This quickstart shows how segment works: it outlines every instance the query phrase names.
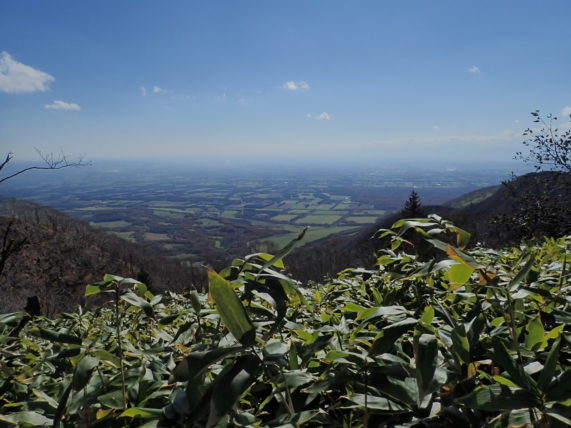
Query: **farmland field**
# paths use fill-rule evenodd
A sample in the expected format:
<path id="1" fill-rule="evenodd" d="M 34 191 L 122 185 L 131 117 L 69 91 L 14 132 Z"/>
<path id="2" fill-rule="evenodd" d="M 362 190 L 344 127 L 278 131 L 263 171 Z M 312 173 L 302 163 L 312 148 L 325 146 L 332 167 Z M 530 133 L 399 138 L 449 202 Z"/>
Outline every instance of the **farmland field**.
<path id="1" fill-rule="evenodd" d="M 324 238 L 332 234 L 356 232 L 362 226 L 374 223 L 379 216 L 400 209 L 413 188 L 419 193 L 424 204 L 438 204 L 475 189 L 499 183 L 505 176 L 505 169 L 475 168 L 471 170 L 444 168 L 422 171 L 414 171 L 394 166 L 367 168 L 257 168 L 254 173 L 249 168 L 209 169 L 182 164 L 148 164 L 108 162 L 88 168 L 62 171 L 56 174 L 30 174 L 13 181 L 9 188 L 2 189 L 4 196 L 27 199 L 53 207 L 125 239 L 143 244 L 166 255 L 188 262 L 208 261 L 221 263 L 259 248 L 275 248 L 284 245 L 306 226 L 311 226 L 303 242 Z"/>

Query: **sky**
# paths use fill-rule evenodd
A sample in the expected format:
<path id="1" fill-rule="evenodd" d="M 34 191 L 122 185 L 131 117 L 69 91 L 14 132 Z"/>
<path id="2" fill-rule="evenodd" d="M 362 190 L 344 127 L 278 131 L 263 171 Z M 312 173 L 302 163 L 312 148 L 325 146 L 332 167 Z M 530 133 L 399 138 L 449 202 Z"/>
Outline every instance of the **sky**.
<path id="1" fill-rule="evenodd" d="M 529 112 L 571 114 L 571 1 L 506 0 L 499 1 L 417 0 L 346 0 L 263 0 L 191 1 L 107 0 L 89 1 L 1 0 L 0 5 L 0 154 L 12 151 L 18 160 L 37 160 L 36 148 L 44 152 L 62 152 L 71 157 L 82 154 L 88 159 L 201 158 L 321 160 L 347 162 L 401 160 L 420 162 L 439 160 L 490 162 L 509 161 L 522 146 L 522 130 L 533 125 Z"/>

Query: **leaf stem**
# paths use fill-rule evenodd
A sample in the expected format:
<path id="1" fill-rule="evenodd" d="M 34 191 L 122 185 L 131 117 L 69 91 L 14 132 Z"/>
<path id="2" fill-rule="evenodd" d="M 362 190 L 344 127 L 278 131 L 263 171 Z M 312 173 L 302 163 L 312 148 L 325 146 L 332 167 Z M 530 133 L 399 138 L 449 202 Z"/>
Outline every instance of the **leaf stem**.
<path id="1" fill-rule="evenodd" d="M 125 411 L 127 407 L 126 387 L 125 380 L 125 375 L 122 344 L 121 335 L 121 315 L 120 311 L 119 290 L 119 284 L 114 281 L 115 301 L 116 325 L 116 338 L 118 346 L 118 351 L 120 362 L 121 385 L 122 389 L 122 397 L 123 411 Z"/>

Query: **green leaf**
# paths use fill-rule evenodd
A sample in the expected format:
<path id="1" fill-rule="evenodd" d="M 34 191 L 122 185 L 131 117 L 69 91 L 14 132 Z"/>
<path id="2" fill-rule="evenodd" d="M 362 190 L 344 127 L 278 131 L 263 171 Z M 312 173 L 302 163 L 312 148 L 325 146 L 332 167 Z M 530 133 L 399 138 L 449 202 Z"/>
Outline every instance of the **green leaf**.
<path id="1" fill-rule="evenodd" d="M 133 305 L 142 309 L 148 317 L 154 318 L 155 316 L 154 310 L 150 303 L 136 294 L 132 292 L 127 292 L 121 296 L 121 299 Z"/>
<path id="2" fill-rule="evenodd" d="M 406 309 L 401 306 L 382 306 L 378 307 L 368 308 L 359 313 L 355 321 L 368 321 L 374 318 L 385 316 L 398 315 L 406 313 Z"/>
<path id="3" fill-rule="evenodd" d="M 415 349 L 416 375 L 419 393 L 419 404 L 422 403 L 426 395 L 430 393 L 433 379 L 436 368 L 437 362 L 438 346 L 436 336 L 429 334 L 423 334 L 419 337 L 415 338 Z"/>
<path id="4" fill-rule="evenodd" d="M 30 334 L 37 336 L 50 341 L 62 343 L 68 343 L 72 344 L 81 345 L 83 340 L 79 337 L 71 335 L 65 333 L 61 333 L 50 329 L 46 329 L 41 327 L 34 327 L 29 330 Z"/>
<path id="5" fill-rule="evenodd" d="M 452 347 L 454 352 L 461 362 L 466 364 L 470 362 L 470 345 L 465 328 L 464 324 L 460 324 L 453 329 L 451 334 L 452 340 Z"/>
<path id="6" fill-rule="evenodd" d="M 553 418 L 558 420 L 570 426 L 571 426 L 571 407 L 556 404 L 549 408 L 544 412 Z"/>
<path id="7" fill-rule="evenodd" d="M 415 378 L 407 377 L 403 380 L 398 379 L 388 376 L 382 387 L 382 393 L 392 399 L 412 407 L 417 404 L 418 396 L 418 386 Z"/>
<path id="8" fill-rule="evenodd" d="M 284 385 L 287 387 L 297 387 L 308 383 L 315 380 L 315 376 L 308 372 L 303 370 L 292 370 L 288 371 L 284 371 Z"/>
<path id="9" fill-rule="evenodd" d="M 196 290 L 193 290 L 189 292 L 189 298 L 191 302 L 191 304 L 195 313 L 198 314 L 201 312 L 202 307 L 198 293 Z"/>
<path id="10" fill-rule="evenodd" d="M 29 316 L 29 314 L 25 312 L 12 312 L 14 313 L 10 313 L 0 314 L 0 324 L 4 324 L 13 325 L 19 322 L 21 319 Z"/>
<path id="11" fill-rule="evenodd" d="M 222 348 L 217 348 L 212 350 L 206 351 L 191 352 L 184 360 L 179 363 L 173 371 L 174 378 L 178 381 L 189 381 L 201 374 L 210 366 L 228 356 L 243 350 L 245 348 L 236 346 L 238 347 Z"/>
<path id="12" fill-rule="evenodd" d="M 111 409 L 123 409 L 123 396 L 121 390 L 117 389 L 102 395 L 99 395 L 97 398 L 98 402 Z"/>
<path id="13" fill-rule="evenodd" d="M 511 380 L 499 375 L 493 376 L 493 378 L 497 383 L 510 387 L 517 388 L 519 386 L 512 381 Z"/>
<path id="14" fill-rule="evenodd" d="M 448 271 L 448 279 L 452 286 L 452 291 L 460 287 L 466 283 L 470 278 L 475 269 L 472 267 L 462 263 L 458 263 L 453 265 L 452 265 Z"/>
<path id="15" fill-rule="evenodd" d="M 249 255 L 245 258 L 245 261 L 249 261 L 253 258 L 257 257 L 261 259 L 266 262 L 268 262 L 274 258 L 274 256 L 270 254 L 266 253 L 257 253 Z M 285 267 L 282 260 L 280 259 L 276 261 L 270 266 L 275 266 L 275 267 L 280 269 L 284 269 Z"/>
<path id="16" fill-rule="evenodd" d="M 91 376 L 91 373 L 95 367 L 99 364 L 99 358 L 93 357 L 86 355 L 79 362 L 74 372 L 72 383 L 73 390 L 77 391 L 83 388 L 88 382 Z"/>
<path id="17" fill-rule="evenodd" d="M 100 349 L 95 352 L 95 354 L 99 359 L 102 363 L 117 369 L 119 368 L 121 363 L 119 357 L 118 357 L 106 350 Z"/>
<path id="18" fill-rule="evenodd" d="M 109 282 L 117 282 L 117 283 L 121 282 L 126 279 L 125 278 L 120 276 L 109 274 L 105 274 L 104 277 L 104 281 Z"/>
<path id="19" fill-rule="evenodd" d="M 495 361 L 508 372 L 512 381 L 522 388 L 524 389 L 531 390 L 534 383 L 533 379 L 526 373 L 521 365 L 517 365 L 500 340 L 494 337 L 492 340 L 494 350 L 492 355 Z"/>
<path id="20" fill-rule="evenodd" d="M 206 427 L 210 428 L 216 425 L 220 419 L 230 411 L 238 400 L 254 381 L 261 361 L 256 357 L 252 355 L 246 355 L 237 359 L 233 365 L 227 365 L 216 378 L 213 384 L 209 415 Z"/>
<path id="21" fill-rule="evenodd" d="M 525 339 L 525 346 L 530 350 L 535 350 L 536 346 L 542 344 L 545 333 L 539 314 L 528 322 L 526 329 L 527 333 Z"/>
<path id="22" fill-rule="evenodd" d="M 466 406 L 475 409 L 489 411 L 502 411 L 536 407 L 539 403 L 537 397 L 525 390 L 511 388 L 507 386 L 498 384 L 492 384 L 494 385 L 482 386 L 476 389 L 462 400 Z"/>
<path id="23" fill-rule="evenodd" d="M 553 381 L 548 386 L 545 391 L 547 401 L 560 401 L 562 402 L 571 399 L 571 369 L 567 369 L 559 376 Z"/>
<path id="24" fill-rule="evenodd" d="M 420 319 L 420 323 L 424 326 L 427 327 L 431 326 L 434 319 L 435 311 L 433 307 L 429 305 L 424 308 L 423 313 Z"/>
<path id="25" fill-rule="evenodd" d="M 52 424 L 52 420 L 39 413 L 31 411 L 23 411 L 5 415 L 0 414 L 0 421 L 2 421 L 18 425 L 19 426 L 25 425 L 40 426 L 47 426 Z"/>
<path id="26" fill-rule="evenodd" d="M 534 254 L 530 254 L 528 260 L 526 264 L 518 273 L 510 283 L 509 285 L 509 289 L 514 291 L 521 282 L 527 275 L 533 266 L 535 259 L 533 255 Z"/>
<path id="27" fill-rule="evenodd" d="M 162 414 L 162 409 L 148 408 L 137 407 L 133 407 L 128 409 L 121 413 L 120 417 L 125 417 L 134 418 L 139 417 L 143 419 L 147 419 L 160 417 Z"/>
<path id="28" fill-rule="evenodd" d="M 545 362 L 544 367 L 538 379 L 538 386 L 543 392 L 547 386 L 551 381 L 555 372 L 558 359 L 559 355 L 559 349 L 561 340 L 559 337 L 553 345 L 547 357 Z"/>
<path id="29" fill-rule="evenodd" d="M 451 231 L 456 232 L 457 236 L 457 246 L 463 251 L 470 241 L 471 235 L 470 233 L 458 227 L 454 226 L 455 227 L 450 227 Z"/>
<path id="30" fill-rule="evenodd" d="M 36 389 L 32 389 L 33 394 L 41 400 L 46 402 L 53 408 L 57 408 L 58 404 L 58 402 L 53 398 L 47 394 L 43 391 Z"/>
<path id="31" fill-rule="evenodd" d="M 415 327 L 418 322 L 415 318 L 406 318 L 405 320 L 394 323 L 382 329 L 375 339 L 369 351 L 369 355 L 378 355 L 390 351 L 395 344 L 398 338 Z"/>
<path id="32" fill-rule="evenodd" d="M 362 409 L 366 408 L 375 410 L 386 411 L 397 413 L 402 413 L 409 410 L 408 408 L 396 402 L 383 397 L 377 396 L 370 394 L 367 395 L 358 393 L 354 393 L 346 397 L 355 405 L 344 406 L 344 408 L 358 408 Z"/>
<path id="33" fill-rule="evenodd" d="M 66 387 L 63 392 L 60 398 L 56 411 L 55 416 L 54 414 L 53 428 L 57 428 L 61 420 L 64 415 L 67 405 L 68 400 L 72 389 L 72 383 L 70 382 Z"/>
<path id="34" fill-rule="evenodd" d="M 240 300 L 237 296 L 229 282 L 215 272 L 211 270 L 208 272 L 209 286 L 209 291 L 216 305 L 223 322 L 226 327 L 239 342 L 246 346 L 252 346 L 255 342 L 255 328 L 249 318 Z"/>
<path id="35" fill-rule="evenodd" d="M 87 297 L 99 294 L 100 293 L 101 293 L 103 286 L 99 284 L 90 284 L 86 286 L 85 293 L 85 297 Z"/>

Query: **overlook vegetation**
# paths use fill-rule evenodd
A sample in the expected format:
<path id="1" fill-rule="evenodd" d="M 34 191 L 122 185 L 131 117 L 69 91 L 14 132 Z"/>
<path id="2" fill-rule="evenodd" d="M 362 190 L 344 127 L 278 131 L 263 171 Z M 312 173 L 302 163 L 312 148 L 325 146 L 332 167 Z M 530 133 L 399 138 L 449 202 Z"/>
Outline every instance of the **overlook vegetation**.
<path id="1" fill-rule="evenodd" d="M 111 275 L 86 287 L 86 299 L 109 295 L 111 302 L 92 310 L 78 309 L 51 319 L 15 312 L 0 316 L 0 423 L 6 426 L 257 427 L 335 426 L 342 427 L 567 426 L 571 424 L 571 317 L 569 313 L 571 283 L 569 270 L 571 237 L 549 238 L 498 250 L 468 246 L 469 233 L 434 215 L 428 219 L 400 220 L 391 229 L 378 232 L 390 244 L 378 253 L 375 269 L 347 269 L 325 283 L 300 283 L 288 276 L 282 260 L 296 241 L 273 256 L 261 253 L 234 260 L 227 269 L 209 272 L 209 295 L 197 292 L 153 294 L 140 282 Z"/>

